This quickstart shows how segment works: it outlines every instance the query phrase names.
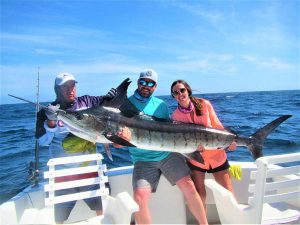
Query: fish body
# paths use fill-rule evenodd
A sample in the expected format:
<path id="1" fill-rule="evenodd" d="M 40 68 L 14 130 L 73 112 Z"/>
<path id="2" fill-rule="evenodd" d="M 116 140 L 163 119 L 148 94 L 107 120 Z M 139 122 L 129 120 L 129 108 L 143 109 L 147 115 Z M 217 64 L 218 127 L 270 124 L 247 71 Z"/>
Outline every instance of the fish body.
<path id="1" fill-rule="evenodd" d="M 58 120 L 60 120 L 69 127 L 71 133 L 81 138 L 89 141 L 93 143 L 112 143 L 106 137 L 102 135 L 102 133 L 106 127 L 104 123 L 99 121 L 96 116 L 87 114 L 81 114 L 81 112 L 76 112 L 56 111 Z"/>
<path id="2" fill-rule="evenodd" d="M 209 128 L 194 124 L 182 123 L 169 120 L 163 120 L 145 115 L 138 110 L 127 98 L 127 88 L 131 82 L 127 77 L 117 88 L 118 94 L 112 100 L 106 101 L 101 105 L 96 107 L 75 112 L 68 112 L 61 110 L 56 110 L 57 118 L 69 126 L 71 132 L 75 135 L 94 143 L 109 143 L 113 142 L 120 145 L 132 147 L 136 147 L 147 150 L 158 151 L 178 152 L 194 159 L 194 153 L 200 144 L 207 150 L 214 149 L 225 149 L 234 141 L 240 146 L 244 146 L 248 148 L 255 160 L 263 155 L 262 150 L 263 143 L 265 139 L 274 129 L 292 115 L 286 115 L 279 117 L 259 130 L 249 137 L 243 137 L 226 130 Z M 116 133 L 126 126 L 131 131 L 131 140 L 129 141 L 120 138 Z M 199 158 L 195 160 L 203 163 L 203 159 Z M 48 107 L 43 106 L 46 111 Z"/>
<path id="3" fill-rule="evenodd" d="M 89 112 L 82 112 L 84 117 L 85 116 L 95 115 L 91 117 L 97 118 L 94 127 L 102 127 L 102 131 L 97 134 L 104 136 L 112 142 L 126 146 L 157 151 L 177 152 L 188 156 L 196 150 L 199 145 L 202 145 L 206 150 L 217 149 L 225 149 L 234 141 L 240 146 L 247 147 L 250 151 L 254 159 L 255 159 L 263 155 L 262 150 L 263 142 L 268 134 L 271 132 L 284 121 L 290 117 L 290 115 L 281 116 L 259 130 L 254 134 L 249 137 L 243 137 L 226 130 L 210 128 L 194 124 L 182 123 L 174 121 L 163 121 L 141 114 L 130 117 L 124 115 L 122 111 L 113 108 L 99 107 L 102 109 L 90 109 Z M 124 127 L 127 127 L 131 133 L 131 140 L 128 142 L 117 135 L 117 132 Z"/>
<path id="4" fill-rule="evenodd" d="M 146 116 L 142 115 L 130 118 L 123 116 L 121 112 L 119 113 L 111 113 L 107 120 L 108 128 L 104 135 L 109 139 L 120 144 L 122 141 L 115 140 L 114 138 L 118 139 L 118 137 L 114 136 L 116 132 L 124 127 L 128 127 L 131 133 L 131 138 L 130 143 L 134 146 L 144 149 L 163 151 L 172 151 L 184 154 L 194 152 L 198 145 L 201 145 L 207 149 L 223 148 L 229 145 L 237 136 L 225 130 L 212 129 L 193 124 L 180 123 L 171 121 L 157 121 Z"/>

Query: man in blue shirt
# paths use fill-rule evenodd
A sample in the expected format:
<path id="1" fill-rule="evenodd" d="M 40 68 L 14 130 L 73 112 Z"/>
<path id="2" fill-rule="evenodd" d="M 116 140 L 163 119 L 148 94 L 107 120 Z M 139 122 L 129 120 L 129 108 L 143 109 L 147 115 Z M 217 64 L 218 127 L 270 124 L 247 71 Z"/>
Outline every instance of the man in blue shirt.
<path id="1" fill-rule="evenodd" d="M 179 153 L 160 151 L 152 151 L 131 147 L 129 149 L 134 165 L 132 185 L 133 183 L 134 198 L 139 206 L 139 212 L 135 213 L 135 219 L 138 224 L 151 224 L 151 217 L 148 205 L 149 205 L 149 199 L 152 192 L 155 192 L 161 175 L 162 173 L 172 185 L 176 184 L 183 193 L 190 210 L 197 220 L 199 224 L 207 224 L 207 221 L 204 208 L 201 200 L 197 192 L 193 182 L 190 176 L 190 171 L 183 156 Z M 163 119 L 169 119 L 170 114 L 167 104 L 162 100 L 152 95 L 156 88 L 158 79 L 157 74 L 154 70 L 148 69 L 142 72 L 141 72 L 137 83 L 138 87 L 134 94 L 129 99 L 132 104 L 142 112 L 148 115 Z M 125 127 L 120 131 L 119 135 L 125 139 L 130 140 L 130 133 L 129 129 Z"/>

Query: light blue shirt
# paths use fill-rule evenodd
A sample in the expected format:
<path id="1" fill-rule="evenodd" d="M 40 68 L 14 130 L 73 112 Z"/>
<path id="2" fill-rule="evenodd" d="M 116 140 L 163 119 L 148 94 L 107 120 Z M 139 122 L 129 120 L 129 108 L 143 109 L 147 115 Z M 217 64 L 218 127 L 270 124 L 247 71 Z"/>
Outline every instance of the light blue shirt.
<path id="1" fill-rule="evenodd" d="M 152 116 L 163 119 L 169 119 L 170 115 L 168 107 L 166 103 L 162 100 L 153 96 L 151 96 L 147 102 L 143 102 L 139 100 L 133 95 L 129 99 L 132 104 L 142 112 L 147 115 Z M 134 163 L 138 161 L 158 161 L 162 160 L 167 157 L 170 153 L 171 152 L 161 151 L 151 151 L 138 148 L 129 147 L 129 151 L 130 151 L 133 162 Z"/>

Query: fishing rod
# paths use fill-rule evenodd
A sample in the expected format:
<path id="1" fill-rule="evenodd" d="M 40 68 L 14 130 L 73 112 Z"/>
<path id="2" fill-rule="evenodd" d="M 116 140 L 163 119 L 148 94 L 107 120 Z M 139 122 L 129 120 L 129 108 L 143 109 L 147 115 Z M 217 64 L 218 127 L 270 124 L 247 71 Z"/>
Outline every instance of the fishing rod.
<path id="1" fill-rule="evenodd" d="M 35 138 L 35 159 L 33 163 L 32 160 L 29 164 L 29 171 L 28 169 L 29 176 L 29 180 L 35 184 L 33 185 L 37 186 L 39 183 L 39 145 L 38 140 L 39 139 Z M 35 126 L 37 123 L 37 115 L 40 109 L 39 100 L 39 71 L 40 67 L 38 67 L 38 71 L 37 84 L 36 89 L 37 87 L 36 98 L 36 104 L 35 117 Z M 22 100 L 21 98 L 11 95 L 9 95 L 9 96 L 17 98 L 21 100 Z"/>
<path id="2" fill-rule="evenodd" d="M 39 145 L 38 140 L 39 139 L 35 138 L 35 170 L 33 175 L 34 179 L 34 184 L 37 185 L 38 185 L 39 181 Z M 40 73 L 40 67 L 38 67 L 37 87 L 36 100 L 37 105 L 36 103 L 35 121 L 35 125 L 37 125 L 37 115 L 40 109 L 39 104 L 39 91 Z"/>

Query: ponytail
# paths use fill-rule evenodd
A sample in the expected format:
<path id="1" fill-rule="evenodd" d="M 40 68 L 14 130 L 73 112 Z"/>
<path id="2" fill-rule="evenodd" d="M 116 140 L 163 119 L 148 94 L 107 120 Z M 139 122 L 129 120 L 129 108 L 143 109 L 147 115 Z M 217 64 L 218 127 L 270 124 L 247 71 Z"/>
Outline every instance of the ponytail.
<path id="1" fill-rule="evenodd" d="M 190 96 L 191 101 L 193 104 L 195 108 L 196 114 L 197 116 L 201 116 L 202 114 L 202 99 L 194 97 L 195 96 Z"/>

